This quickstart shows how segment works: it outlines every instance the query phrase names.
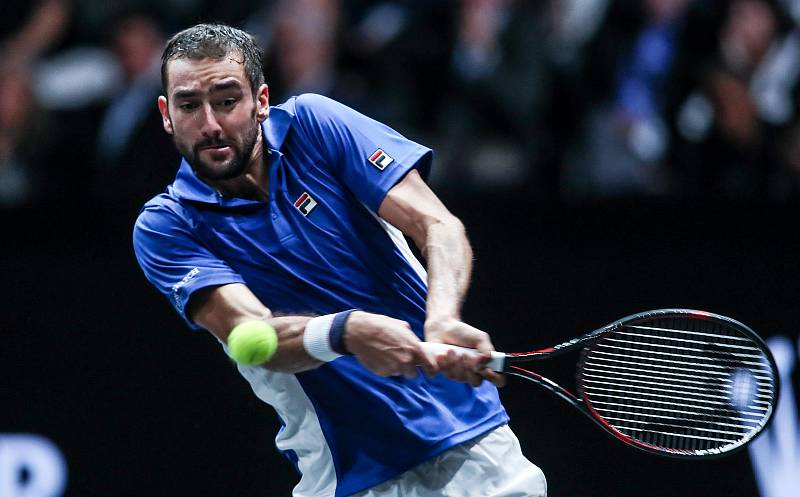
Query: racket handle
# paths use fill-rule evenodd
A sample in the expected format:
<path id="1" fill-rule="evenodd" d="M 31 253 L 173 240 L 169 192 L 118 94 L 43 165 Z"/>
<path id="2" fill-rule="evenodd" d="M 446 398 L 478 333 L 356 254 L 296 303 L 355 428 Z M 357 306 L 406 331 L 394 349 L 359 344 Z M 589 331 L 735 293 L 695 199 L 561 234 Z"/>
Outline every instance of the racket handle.
<path id="1" fill-rule="evenodd" d="M 481 354 L 477 350 L 448 344 L 429 342 L 421 342 L 421 345 L 424 351 L 430 356 L 434 357 L 440 354 L 444 354 L 449 350 L 466 351 L 471 354 L 477 355 Z M 506 354 L 496 351 L 491 351 L 491 359 L 486 365 L 486 367 L 495 371 L 502 372 L 504 367 Z"/>

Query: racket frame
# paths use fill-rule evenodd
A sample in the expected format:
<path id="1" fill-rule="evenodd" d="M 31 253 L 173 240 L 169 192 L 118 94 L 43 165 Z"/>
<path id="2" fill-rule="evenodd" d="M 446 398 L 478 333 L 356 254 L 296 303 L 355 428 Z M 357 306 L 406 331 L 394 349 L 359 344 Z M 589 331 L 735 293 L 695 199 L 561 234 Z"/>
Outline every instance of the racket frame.
<path id="1" fill-rule="evenodd" d="M 703 311 L 677 308 L 669 308 L 647 311 L 630 315 L 583 335 L 557 345 L 543 349 L 517 353 L 506 353 L 500 372 L 526 379 L 548 390 L 577 409 L 599 426 L 625 444 L 652 454 L 681 459 L 708 459 L 721 457 L 737 452 L 762 433 L 770 424 L 779 399 L 780 381 L 776 364 L 768 347 L 761 337 L 743 323 L 728 317 Z M 592 349 L 592 345 L 601 339 L 639 321 L 681 317 L 713 321 L 736 329 L 759 346 L 763 351 L 773 373 L 774 390 L 772 402 L 760 427 L 749 435 L 722 449 L 707 449 L 700 453 L 689 450 L 657 447 L 635 439 L 621 432 L 609 424 L 593 407 L 582 385 L 581 376 L 586 358 Z M 576 368 L 576 395 L 548 378 L 519 365 L 551 358 L 583 347 Z"/>

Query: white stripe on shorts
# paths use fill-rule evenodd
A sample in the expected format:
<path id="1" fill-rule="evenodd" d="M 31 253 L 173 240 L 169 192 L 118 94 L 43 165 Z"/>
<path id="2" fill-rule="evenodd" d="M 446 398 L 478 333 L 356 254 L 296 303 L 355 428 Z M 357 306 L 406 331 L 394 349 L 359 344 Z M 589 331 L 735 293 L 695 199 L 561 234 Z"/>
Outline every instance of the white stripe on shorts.
<path id="1" fill-rule="evenodd" d="M 480 437 L 455 447 L 391 480 L 354 495 L 351 497 L 547 497 L 546 480 L 542 471 L 522 454 L 519 441 L 508 426 L 504 425 Z"/>

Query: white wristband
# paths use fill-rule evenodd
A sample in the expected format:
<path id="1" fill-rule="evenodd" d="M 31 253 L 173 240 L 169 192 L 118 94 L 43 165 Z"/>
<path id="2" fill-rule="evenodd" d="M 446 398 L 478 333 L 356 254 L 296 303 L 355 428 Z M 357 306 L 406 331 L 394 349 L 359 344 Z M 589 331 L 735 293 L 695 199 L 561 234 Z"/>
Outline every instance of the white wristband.
<path id="1" fill-rule="evenodd" d="M 330 332 L 335 313 L 327 315 L 316 317 L 308 321 L 305 327 L 303 338 L 303 344 L 306 351 L 311 357 L 324 362 L 329 362 L 343 356 L 333 350 L 330 343 Z"/>

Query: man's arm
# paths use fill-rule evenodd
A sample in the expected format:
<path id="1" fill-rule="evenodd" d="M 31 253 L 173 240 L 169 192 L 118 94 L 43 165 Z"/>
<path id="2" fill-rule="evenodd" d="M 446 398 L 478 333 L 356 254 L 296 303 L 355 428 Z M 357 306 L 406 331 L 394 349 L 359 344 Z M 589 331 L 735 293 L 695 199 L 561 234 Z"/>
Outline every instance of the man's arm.
<path id="1" fill-rule="evenodd" d="M 246 321 L 257 320 L 266 321 L 274 327 L 278 335 L 279 343 L 278 351 L 269 363 L 271 369 L 290 372 L 297 372 L 318 367 L 321 362 L 309 356 L 303 348 L 303 331 L 307 322 L 312 318 L 302 316 L 274 317 L 269 309 L 261 303 L 248 287 L 242 284 L 229 284 L 225 285 L 207 287 L 197 291 L 192 297 L 187 307 L 187 314 L 193 322 L 206 329 L 225 343 L 230 332 L 236 325 Z"/>
<path id="2" fill-rule="evenodd" d="M 303 336 L 306 325 L 314 316 L 275 316 L 244 284 L 229 284 L 204 288 L 194 294 L 188 304 L 187 313 L 192 321 L 208 330 L 225 343 L 232 328 L 245 321 L 264 320 L 275 328 L 278 336 L 278 350 L 269 362 L 263 365 L 268 369 L 286 372 L 299 372 L 315 368 L 323 363 L 307 354 L 303 344 Z M 346 347 L 365 367 L 382 376 L 402 374 L 408 377 L 415 377 L 417 365 L 422 365 L 428 374 L 434 374 L 437 368 L 435 363 L 422 352 L 418 340 L 407 323 L 386 316 L 357 311 L 352 313 L 347 321 L 344 337 Z"/>
<path id="3" fill-rule="evenodd" d="M 453 216 L 425 183 L 416 170 L 411 170 L 401 181 L 390 190 L 380 206 L 379 215 L 412 239 L 421 251 L 427 262 L 428 278 L 428 295 L 426 305 L 425 337 L 427 341 L 447 343 L 475 349 L 483 353 L 480 362 L 465 355 L 451 353 L 439 359 L 438 366 L 451 378 L 468 382 L 476 386 L 485 378 L 498 385 L 504 384 L 504 376 L 482 368 L 479 374 L 474 372 L 490 359 L 489 351 L 495 350 L 488 334 L 461 321 L 460 311 L 470 280 L 472 265 L 472 250 L 466 236 L 463 224 Z"/>

